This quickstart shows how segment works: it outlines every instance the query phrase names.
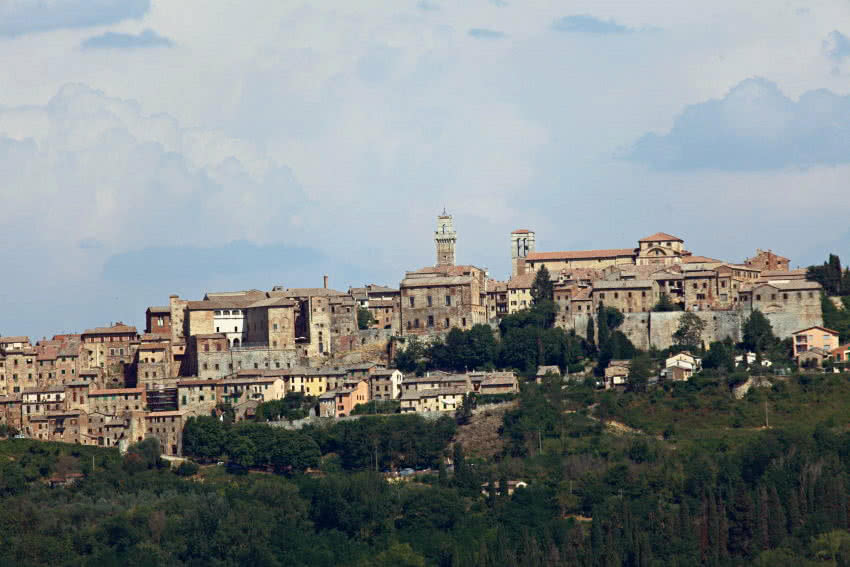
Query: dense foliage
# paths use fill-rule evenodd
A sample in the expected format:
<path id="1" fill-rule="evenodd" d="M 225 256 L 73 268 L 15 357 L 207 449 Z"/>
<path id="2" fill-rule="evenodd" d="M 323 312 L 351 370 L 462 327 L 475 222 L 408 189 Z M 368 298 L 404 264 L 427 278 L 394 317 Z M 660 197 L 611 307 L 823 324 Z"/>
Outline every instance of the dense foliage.
<path id="1" fill-rule="evenodd" d="M 823 265 L 819 266 L 814 265 L 808 267 L 806 274 L 807 279 L 811 281 L 816 281 L 822 285 L 827 295 L 834 296 L 845 296 L 850 295 L 850 269 L 846 268 L 842 270 L 841 262 L 839 256 L 834 254 L 830 254 L 827 261 Z"/>
<path id="2" fill-rule="evenodd" d="M 778 380 L 768 388 L 755 388 L 740 401 L 731 396 L 726 373 L 715 374 L 645 391 L 601 392 L 586 384 L 563 385 L 556 377 L 525 385 L 514 407 L 505 412 L 502 433 L 504 451 L 494 460 L 481 460 L 459 443 L 448 447 L 456 427 L 449 417 L 431 423 L 418 416 L 374 416 L 293 432 L 257 423 L 229 425 L 209 417 L 189 421 L 186 443 L 200 456 L 240 460 L 252 454 L 251 475 L 239 467 L 185 464 L 171 471 L 163 465 L 150 441 L 135 445 L 122 460 L 117 451 L 24 440 L 0 441 L 0 503 L 4 510 L 0 551 L 3 564 L 26 566 L 47 565 L 387 566 L 391 565 L 502 566 L 845 565 L 850 557 L 847 476 L 850 471 L 850 377 L 843 375 L 802 375 Z M 378 470 L 403 466 L 434 471 L 406 477 L 413 481 L 389 482 Z M 80 471 L 85 477 L 66 488 L 49 488 L 46 479 Z M 294 454 L 305 455 L 319 474 L 301 474 L 306 465 L 292 465 Z M 270 461 L 301 442 L 312 451 L 292 450 L 284 467 Z M 523 480 L 529 486 L 509 491 L 515 480 Z M 721 353 L 729 343 L 711 345 Z M 768 411 L 771 429 L 762 428 Z M 446 457 L 454 470 L 440 464 Z"/>

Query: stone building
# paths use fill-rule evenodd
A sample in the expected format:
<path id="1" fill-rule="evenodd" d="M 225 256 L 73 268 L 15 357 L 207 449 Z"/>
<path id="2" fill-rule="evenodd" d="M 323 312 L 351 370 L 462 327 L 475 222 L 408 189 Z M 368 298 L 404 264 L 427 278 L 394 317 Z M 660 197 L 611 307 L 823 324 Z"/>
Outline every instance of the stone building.
<path id="1" fill-rule="evenodd" d="M 637 280 L 607 281 L 601 280 L 594 283 L 591 297 L 593 307 L 602 302 L 605 306 L 614 308 L 624 313 L 630 313 L 650 311 L 657 302 L 659 297 L 659 289 L 656 281 L 650 280 Z"/>
<path id="2" fill-rule="evenodd" d="M 220 402 L 223 391 L 222 380 L 198 380 L 189 379 L 185 380 L 179 380 L 177 384 L 178 400 L 178 409 L 188 414 L 196 416 L 210 415 Z"/>
<path id="3" fill-rule="evenodd" d="M 399 398 L 401 391 L 401 384 L 405 376 L 398 369 L 377 369 L 371 373 L 369 378 L 370 396 L 370 400 L 393 400 Z"/>
<path id="4" fill-rule="evenodd" d="M 171 380 L 169 348 L 168 342 L 148 342 L 139 346 L 137 351 L 136 372 L 136 385 L 143 388 L 148 389 L 164 385 L 167 381 Z"/>
<path id="5" fill-rule="evenodd" d="M 453 225 L 452 216 L 447 214 L 444 208 L 443 214 L 437 217 L 437 229 L 434 236 L 436 247 L 436 266 L 454 266 L 456 261 L 456 249 L 457 235 Z"/>
<path id="6" fill-rule="evenodd" d="M 464 397 L 468 391 L 463 387 L 446 387 L 444 388 L 422 390 L 408 390 L 403 393 L 400 400 L 400 409 L 401 413 L 425 412 L 453 412 L 460 408 L 463 402 Z"/>
<path id="7" fill-rule="evenodd" d="M 146 325 L 144 333 L 160 335 L 171 337 L 172 333 L 171 322 L 171 306 L 152 306 L 147 308 L 145 315 Z"/>
<path id="8" fill-rule="evenodd" d="M 400 294 L 398 289 L 391 288 L 374 284 L 370 284 L 359 288 L 349 288 L 348 294 L 353 298 L 359 308 L 368 309 L 372 315 L 373 321 L 371 328 L 376 329 L 388 329 L 397 330 L 399 326 L 399 303 Z"/>
<path id="9" fill-rule="evenodd" d="M 185 412 L 179 411 L 156 412 L 152 412 L 144 414 L 145 426 L 145 437 L 154 437 L 159 441 L 163 454 L 171 456 L 178 456 L 182 455 L 182 432 L 185 421 Z"/>
<path id="10" fill-rule="evenodd" d="M 408 272 L 401 284 L 401 330 L 403 335 L 421 335 L 446 332 L 454 327 L 466 330 L 477 324 L 484 324 L 488 321 L 486 300 L 487 276 L 485 270 L 472 266 L 436 266 Z"/>
<path id="11" fill-rule="evenodd" d="M 511 255 L 512 269 L 511 276 L 514 277 L 526 273 L 526 260 L 528 255 L 535 252 L 535 232 L 525 229 L 516 229 L 511 234 Z"/>
<path id="12" fill-rule="evenodd" d="M 600 269 L 616 265 L 631 265 L 635 263 L 635 251 L 632 247 L 625 249 L 611 249 L 576 251 L 546 252 L 539 252 L 529 253 L 526 259 L 526 271 L 536 271 L 545 265 L 550 274 L 575 268 Z"/>
<path id="13" fill-rule="evenodd" d="M 684 249 L 684 241 L 677 237 L 663 232 L 659 232 L 647 237 L 640 239 L 638 243 L 639 247 L 637 257 L 635 261 L 636 265 L 669 265 L 681 262 L 683 255 L 687 255 Z"/>
<path id="14" fill-rule="evenodd" d="M 508 315 L 509 310 L 509 306 L 507 282 L 502 282 L 494 280 L 488 280 L 487 284 L 486 299 L 487 317 L 489 321 L 497 321 Z"/>
<path id="15" fill-rule="evenodd" d="M 788 271 L 790 268 L 790 260 L 774 253 L 770 250 L 756 249 L 756 255 L 743 261 L 745 265 L 757 268 L 761 271 Z"/>
<path id="16" fill-rule="evenodd" d="M 98 390 L 91 389 L 88 394 L 89 411 L 94 412 L 101 413 L 105 415 L 119 415 L 135 411 L 144 411 L 146 404 L 146 391 L 142 388 L 116 388 L 112 389 Z"/>
<path id="17" fill-rule="evenodd" d="M 534 272 L 527 272 L 520 275 L 512 276 L 507 283 L 508 303 L 508 313 L 512 314 L 531 307 L 533 301 L 531 293 L 531 289 L 536 275 Z"/>
<path id="18" fill-rule="evenodd" d="M 135 358 L 135 350 L 138 345 L 138 335 L 135 327 L 118 322 L 108 327 L 103 327 L 86 330 L 81 336 L 86 359 L 84 363 L 86 368 L 100 368 L 105 372 L 107 380 L 117 384 L 123 384 L 128 376 L 128 369 L 132 364 Z"/>
<path id="19" fill-rule="evenodd" d="M 21 420 L 22 414 L 22 398 L 21 394 L 11 394 L 13 395 L 0 396 L 0 424 L 6 425 L 20 431 L 22 426 Z"/>

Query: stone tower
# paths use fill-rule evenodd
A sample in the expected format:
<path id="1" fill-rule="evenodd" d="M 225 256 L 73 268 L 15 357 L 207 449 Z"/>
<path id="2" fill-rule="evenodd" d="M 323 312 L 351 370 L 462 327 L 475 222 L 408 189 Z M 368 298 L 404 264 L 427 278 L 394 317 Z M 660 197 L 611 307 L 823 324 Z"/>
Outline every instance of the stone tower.
<path id="1" fill-rule="evenodd" d="M 434 239 L 436 244 L 437 262 L 437 266 L 451 266 L 455 265 L 455 248 L 457 239 L 457 235 L 453 227 L 452 216 L 447 214 L 444 208 L 442 215 L 437 216 L 437 228 Z"/>
<path id="2" fill-rule="evenodd" d="M 511 234 L 511 249 L 512 271 L 512 276 L 521 275 L 525 273 L 525 260 L 528 254 L 535 251 L 535 232 L 525 229 L 516 229 Z"/>

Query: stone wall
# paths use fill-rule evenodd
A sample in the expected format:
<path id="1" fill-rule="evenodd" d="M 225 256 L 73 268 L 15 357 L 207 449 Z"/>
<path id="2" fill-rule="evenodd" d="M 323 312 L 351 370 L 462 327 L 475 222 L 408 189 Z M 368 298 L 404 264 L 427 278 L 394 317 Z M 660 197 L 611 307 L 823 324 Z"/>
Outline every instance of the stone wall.
<path id="1" fill-rule="evenodd" d="M 256 349 L 236 349 L 231 351 L 213 352 L 198 352 L 197 374 L 199 379 L 215 379 L 224 377 L 242 369 L 274 369 L 289 368 L 299 366 L 299 359 L 295 349 Z"/>
<path id="2" fill-rule="evenodd" d="M 650 346 L 648 329 L 649 323 L 650 313 L 646 312 L 628 313 L 624 314 L 624 321 L 617 330 L 622 331 L 636 347 L 642 350 L 648 350 Z"/>
<path id="3" fill-rule="evenodd" d="M 730 337 L 736 342 L 740 341 L 741 327 L 749 314 L 741 311 L 704 311 L 702 312 L 692 312 L 705 322 L 706 326 L 702 336 L 703 343 L 707 345 L 714 341 L 718 341 Z M 685 312 L 677 311 L 675 312 L 653 312 L 649 314 L 649 344 L 659 349 L 669 348 L 673 343 L 673 335 L 678 328 L 681 319 Z"/>

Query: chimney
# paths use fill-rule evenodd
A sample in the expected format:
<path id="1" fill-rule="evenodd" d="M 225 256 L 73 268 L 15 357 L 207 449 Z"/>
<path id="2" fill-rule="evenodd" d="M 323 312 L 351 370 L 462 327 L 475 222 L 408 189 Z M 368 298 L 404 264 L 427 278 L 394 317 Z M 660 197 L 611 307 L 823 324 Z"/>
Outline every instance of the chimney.
<path id="1" fill-rule="evenodd" d="M 326 289 L 328 288 L 328 275 L 324 275 L 323 278 L 323 288 Z"/>

